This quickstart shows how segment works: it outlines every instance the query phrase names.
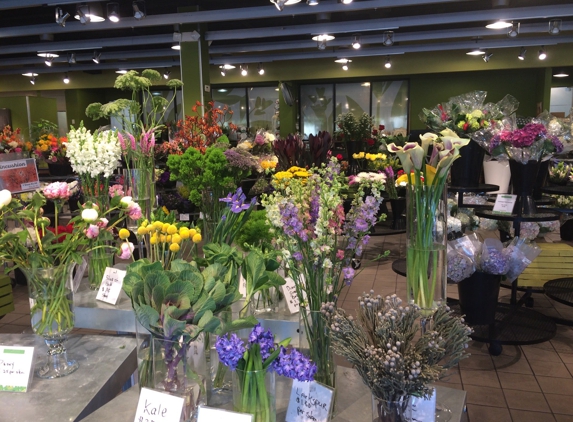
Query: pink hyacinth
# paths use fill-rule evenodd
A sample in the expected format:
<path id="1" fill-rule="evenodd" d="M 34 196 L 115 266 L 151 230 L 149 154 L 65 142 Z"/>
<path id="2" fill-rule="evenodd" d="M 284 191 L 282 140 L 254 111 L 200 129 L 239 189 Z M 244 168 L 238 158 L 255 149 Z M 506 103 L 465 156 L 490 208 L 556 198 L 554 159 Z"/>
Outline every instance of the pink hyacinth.
<path id="1" fill-rule="evenodd" d="M 53 182 L 44 188 L 43 192 L 45 197 L 52 200 L 65 200 L 69 199 L 70 195 L 71 195 L 68 184 L 64 182 Z"/>
<path id="2" fill-rule="evenodd" d="M 87 238 L 92 239 L 94 239 L 98 237 L 100 229 L 97 225 L 90 224 L 89 226 L 84 232 Z"/>
<path id="3" fill-rule="evenodd" d="M 120 259 L 129 259 L 132 255 L 134 248 L 134 246 L 132 242 L 123 242 L 120 249 L 120 254 L 118 255 Z"/>
<path id="4" fill-rule="evenodd" d="M 140 206 L 136 202 L 132 202 L 128 205 L 127 210 L 127 216 L 133 220 L 138 220 L 143 217 L 142 216 L 142 211 Z"/>

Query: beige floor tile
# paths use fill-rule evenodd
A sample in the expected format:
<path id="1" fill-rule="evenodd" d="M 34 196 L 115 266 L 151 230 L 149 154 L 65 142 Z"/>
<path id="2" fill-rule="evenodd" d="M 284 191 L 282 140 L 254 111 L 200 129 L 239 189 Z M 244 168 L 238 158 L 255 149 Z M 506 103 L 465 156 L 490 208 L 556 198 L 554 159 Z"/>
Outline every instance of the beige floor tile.
<path id="1" fill-rule="evenodd" d="M 573 407 L 571 404 L 571 397 L 562 395 L 550 394 L 545 394 L 545 397 L 553 413 L 558 414 L 569 415 L 573 415 Z"/>
<path id="2" fill-rule="evenodd" d="M 554 394 L 567 395 L 573 397 L 573 379 L 560 378 L 548 377 L 537 376 L 537 380 L 540 386 L 543 393 L 549 393 Z"/>
<path id="3" fill-rule="evenodd" d="M 31 318 L 30 314 L 25 314 L 27 315 L 23 315 L 19 318 L 10 323 L 10 324 L 21 326 L 30 326 L 31 324 Z"/>
<path id="4" fill-rule="evenodd" d="M 567 367 L 562 362 L 530 361 L 530 365 L 533 371 L 536 376 L 546 376 L 560 378 L 571 378 L 571 374 L 567 371 Z"/>
<path id="5" fill-rule="evenodd" d="M 460 361 L 459 365 L 460 369 L 465 369 L 486 370 L 492 370 L 495 368 L 492 360 L 490 356 L 482 355 L 473 355 L 468 358 Z"/>
<path id="6" fill-rule="evenodd" d="M 468 385 L 472 385 L 495 388 L 501 388 L 500 382 L 499 382 L 497 374 L 495 370 L 478 370 L 462 369 L 460 370 L 462 382 L 464 386 Z"/>
<path id="7" fill-rule="evenodd" d="M 523 353 L 527 358 L 530 363 L 534 361 L 553 362 L 561 362 L 561 358 L 560 358 L 558 353 L 552 350 L 541 349 L 539 348 L 534 348 L 530 346 L 522 346 Z"/>
<path id="8" fill-rule="evenodd" d="M 573 422 L 573 415 L 566 415 L 554 414 L 554 416 L 557 422 Z"/>
<path id="9" fill-rule="evenodd" d="M 518 422 L 555 422 L 556 420 L 554 416 L 550 413 L 545 413 L 526 411 L 520 410 L 510 409 L 511 416 L 513 421 Z"/>
<path id="10" fill-rule="evenodd" d="M 467 404 L 468 412 L 468 416 L 470 421 L 489 422 L 513 422 L 509 412 L 508 408 L 494 407 L 484 406 L 473 404 Z"/>
<path id="11" fill-rule="evenodd" d="M 558 352 L 560 357 L 562 361 L 566 364 L 570 363 L 573 364 L 573 353 L 566 353 Z"/>
<path id="12" fill-rule="evenodd" d="M 464 386 L 464 389 L 467 393 L 467 404 L 475 404 L 485 406 L 508 408 L 502 390 L 497 388 L 492 388 L 470 385 Z"/>
<path id="13" fill-rule="evenodd" d="M 503 389 L 510 389 L 524 391 L 537 392 L 541 392 L 541 389 L 534 375 L 519 374 L 503 372 L 498 372 L 497 374 Z"/>
<path id="14" fill-rule="evenodd" d="M 505 389 L 503 391 L 507 404 L 510 409 L 525 410 L 541 412 L 550 412 L 550 409 L 542 393 L 520 391 Z"/>
<path id="15" fill-rule="evenodd" d="M 528 362 L 525 357 L 515 356 L 498 356 L 492 358 L 497 371 L 502 372 L 522 374 L 534 374 Z"/>

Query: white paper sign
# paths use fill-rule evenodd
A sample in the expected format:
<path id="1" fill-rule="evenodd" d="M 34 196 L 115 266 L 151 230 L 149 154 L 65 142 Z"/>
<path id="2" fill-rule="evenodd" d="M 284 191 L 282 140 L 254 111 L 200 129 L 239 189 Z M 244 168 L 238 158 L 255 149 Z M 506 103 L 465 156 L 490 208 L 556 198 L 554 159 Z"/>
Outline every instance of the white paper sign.
<path id="1" fill-rule="evenodd" d="M 305 382 L 293 380 L 293 384 L 285 421 L 288 422 L 304 422 L 308 421 L 327 422 L 331 407 L 334 390 L 327 387 L 315 381 L 311 382 Z"/>
<path id="2" fill-rule="evenodd" d="M 220 421 L 229 422 L 252 422 L 254 415 L 227 411 L 204 406 L 199 406 L 198 411 L 198 417 L 197 422 L 222 422 Z"/>
<path id="3" fill-rule="evenodd" d="M 246 297 L 247 291 L 246 280 L 243 276 L 241 272 L 239 272 L 239 291 L 243 297 Z"/>
<path id="4" fill-rule="evenodd" d="M 27 392 L 31 378 L 34 353 L 34 347 L 0 346 L 0 391 L 17 392 Z"/>
<path id="5" fill-rule="evenodd" d="M 180 221 L 190 221 L 190 214 L 186 213 L 181 213 L 180 215 L 179 213 Z"/>
<path id="6" fill-rule="evenodd" d="M 495 202 L 494 207 L 492 212 L 496 214 L 503 214 L 510 215 L 513 213 L 513 209 L 518 195 L 502 194 L 498 194 Z"/>
<path id="7" fill-rule="evenodd" d="M 286 283 L 281 286 L 289 311 L 292 314 L 299 312 L 300 308 L 300 305 L 298 297 L 294 280 L 290 276 L 285 278 Z"/>
<path id="8" fill-rule="evenodd" d="M 413 397 L 411 399 L 411 405 L 410 407 L 411 411 L 410 420 L 413 422 L 435 422 L 436 404 L 436 392 L 435 388 L 432 392 L 432 396 L 428 399 Z"/>
<path id="9" fill-rule="evenodd" d="M 184 403 L 184 398 L 156 391 L 146 388 L 142 388 L 140 395 L 134 422 L 180 422 L 182 412 Z"/>
<path id="10" fill-rule="evenodd" d="M 98 300 L 115 305 L 118 299 L 120 293 L 122 289 L 123 281 L 127 271 L 125 271 L 110 267 L 107 267 L 104 273 L 103 279 L 97 295 L 95 300 Z"/>

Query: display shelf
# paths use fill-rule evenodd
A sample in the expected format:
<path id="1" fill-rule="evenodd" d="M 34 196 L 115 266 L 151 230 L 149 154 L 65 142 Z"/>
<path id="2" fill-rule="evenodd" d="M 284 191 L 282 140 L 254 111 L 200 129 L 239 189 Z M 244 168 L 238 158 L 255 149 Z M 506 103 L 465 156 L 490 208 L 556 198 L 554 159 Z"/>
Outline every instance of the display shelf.
<path id="1" fill-rule="evenodd" d="M 491 207 L 491 205 L 464 204 L 464 193 L 485 193 L 494 191 L 499 190 L 499 186 L 491 184 L 481 184 L 474 187 L 448 186 L 447 185 L 448 192 L 454 192 L 458 193 L 458 208 L 473 208 L 477 209 L 487 207 Z"/>
<path id="2" fill-rule="evenodd" d="M 548 186 L 541 188 L 541 192 L 553 195 L 558 195 L 573 196 L 573 186 L 569 185 L 565 185 L 567 186 Z"/>
<path id="3" fill-rule="evenodd" d="M 539 222 L 554 221 L 559 219 L 559 213 L 551 211 L 540 212 L 535 214 L 523 215 L 512 214 L 510 215 L 499 214 L 495 213 L 491 210 L 477 210 L 475 213 L 476 216 L 490 219 L 506 221 L 521 222 Z"/>
<path id="4" fill-rule="evenodd" d="M 79 421 L 110 401 L 120 393 L 123 387 L 137 368 L 136 349 L 136 338 L 86 335 L 71 335 L 65 343 L 69 356 L 79 363 L 79 369 L 66 377 L 55 379 L 44 379 L 33 377 L 29 391 L 25 393 L 0 393 L 0 405 L 3 409 L 0 418 L 3 422 L 12 422 L 33 421 L 37 422 L 68 421 Z M 35 347 L 36 359 L 47 359 L 47 349 L 42 338 L 32 334 L 0 334 L 0 344 Z"/>
<path id="5" fill-rule="evenodd" d="M 337 384 L 340 390 L 336 397 L 336 416 L 330 422 L 372 422 L 371 394 L 355 369 L 337 366 Z M 83 420 L 87 422 L 130 422 L 134 420 L 139 394 L 139 390 L 136 385 Z M 466 399 L 466 391 L 439 386 L 436 386 L 437 399 L 440 404 L 451 411 L 450 422 L 467 422 L 468 420 L 465 403 Z M 292 381 L 287 378 L 276 376 L 276 393 L 277 422 L 284 422 L 292 383 Z M 232 410 L 232 403 L 220 406 L 228 410 Z"/>

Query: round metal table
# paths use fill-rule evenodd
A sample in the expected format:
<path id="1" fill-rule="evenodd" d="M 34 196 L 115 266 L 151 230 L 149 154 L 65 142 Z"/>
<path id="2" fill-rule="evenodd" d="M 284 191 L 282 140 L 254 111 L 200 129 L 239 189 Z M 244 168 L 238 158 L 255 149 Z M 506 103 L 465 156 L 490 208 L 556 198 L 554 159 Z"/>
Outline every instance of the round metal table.
<path id="1" fill-rule="evenodd" d="M 569 306 L 573 306 L 573 278 L 569 277 L 567 278 L 560 278 L 548 281 L 544 285 L 544 291 L 547 296 L 552 299 L 556 301 Z"/>

